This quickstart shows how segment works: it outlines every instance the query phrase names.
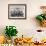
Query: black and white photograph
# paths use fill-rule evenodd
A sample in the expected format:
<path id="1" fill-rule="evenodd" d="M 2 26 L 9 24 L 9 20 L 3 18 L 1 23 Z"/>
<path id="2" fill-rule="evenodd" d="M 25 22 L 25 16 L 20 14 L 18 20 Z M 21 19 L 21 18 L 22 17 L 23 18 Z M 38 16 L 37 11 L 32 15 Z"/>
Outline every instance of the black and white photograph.
<path id="1" fill-rule="evenodd" d="M 8 4 L 8 19 L 26 19 L 26 4 Z"/>

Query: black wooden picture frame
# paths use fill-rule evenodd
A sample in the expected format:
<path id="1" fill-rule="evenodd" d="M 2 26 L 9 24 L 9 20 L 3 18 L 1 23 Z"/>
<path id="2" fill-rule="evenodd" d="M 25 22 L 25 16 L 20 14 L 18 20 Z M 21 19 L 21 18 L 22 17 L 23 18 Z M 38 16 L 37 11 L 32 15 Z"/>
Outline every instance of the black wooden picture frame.
<path id="1" fill-rule="evenodd" d="M 27 8 L 26 4 L 8 4 L 8 19 L 26 19 L 26 13 L 27 15 L 26 11 L 27 13 Z"/>

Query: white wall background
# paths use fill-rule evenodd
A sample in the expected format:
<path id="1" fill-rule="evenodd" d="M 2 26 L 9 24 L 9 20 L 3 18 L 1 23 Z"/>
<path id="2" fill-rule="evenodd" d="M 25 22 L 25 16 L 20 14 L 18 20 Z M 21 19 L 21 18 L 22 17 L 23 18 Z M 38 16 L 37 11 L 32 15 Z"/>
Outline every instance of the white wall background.
<path id="1" fill-rule="evenodd" d="M 16 26 L 18 31 L 19 31 L 18 36 L 21 36 L 23 34 L 25 36 L 32 36 L 30 35 L 36 33 L 36 29 L 41 29 L 46 30 L 46 28 L 43 28 L 39 26 L 35 19 L 35 17 L 36 15 L 41 13 L 40 6 L 41 6 L 45 5 L 46 7 L 46 0 L 0 0 L 0 34 L 4 34 L 4 29 L 6 25 L 15 25 Z M 8 4 L 27 4 L 27 19 L 25 20 L 12 20 L 8 19 Z M 40 35 L 40 37 L 41 37 L 41 36 Z"/>

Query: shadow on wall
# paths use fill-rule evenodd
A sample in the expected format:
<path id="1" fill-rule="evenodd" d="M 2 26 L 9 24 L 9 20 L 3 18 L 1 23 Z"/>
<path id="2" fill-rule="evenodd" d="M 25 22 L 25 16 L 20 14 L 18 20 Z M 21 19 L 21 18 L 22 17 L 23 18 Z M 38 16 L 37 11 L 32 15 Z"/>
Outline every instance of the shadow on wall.
<path id="1" fill-rule="evenodd" d="M 32 17 L 30 20 L 31 24 L 36 27 L 39 27 L 40 26 L 39 21 L 37 21 L 35 17 Z"/>

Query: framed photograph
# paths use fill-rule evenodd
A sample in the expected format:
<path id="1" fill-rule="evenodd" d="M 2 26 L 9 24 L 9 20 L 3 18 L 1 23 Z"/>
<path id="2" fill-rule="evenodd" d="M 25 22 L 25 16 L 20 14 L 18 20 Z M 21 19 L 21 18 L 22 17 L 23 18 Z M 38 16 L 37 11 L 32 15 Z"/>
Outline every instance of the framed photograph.
<path id="1" fill-rule="evenodd" d="M 8 4 L 8 19 L 26 19 L 26 4 Z"/>

